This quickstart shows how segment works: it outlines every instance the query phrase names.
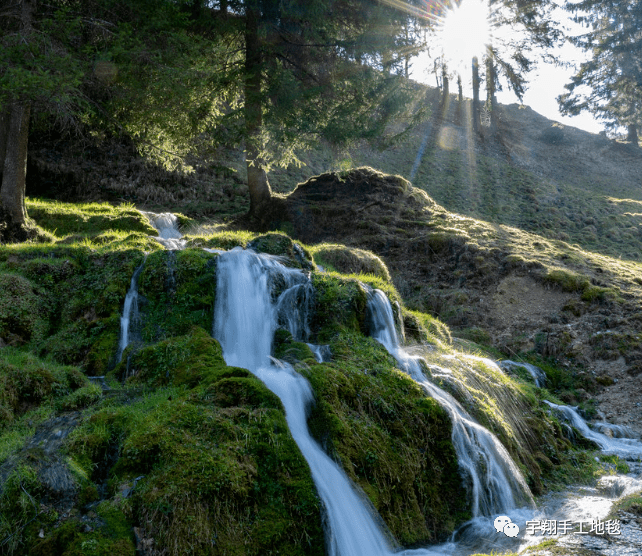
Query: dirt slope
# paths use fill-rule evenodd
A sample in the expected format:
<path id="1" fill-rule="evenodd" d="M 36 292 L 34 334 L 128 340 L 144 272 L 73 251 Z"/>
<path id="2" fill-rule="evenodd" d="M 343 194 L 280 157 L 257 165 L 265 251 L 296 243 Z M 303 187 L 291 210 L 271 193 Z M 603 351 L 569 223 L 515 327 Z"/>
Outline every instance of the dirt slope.
<path id="1" fill-rule="evenodd" d="M 373 251 L 386 262 L 396 286 L 409 307 L 432 313 L 453 327 L 455 334 L 494 346 L 510 357 L 539 357 L 567 370 L 576 385 L 564 393 L 566 403 L 579 404 L 596 395 L 601 403 L 600 409 L 611 421 L 639 427 L 641 417 L 639 375 L 642 371 L 642 286 L 639 262 L 624 262 L 587 252 L 559 240 L 550 240 L 502 225 L 495 225 L 449 212 L 399 176 L 387 176 L 366 167 L 348 172 L 323 174 L 303 183 L 283 201 L 280 226 L 307 244 L 330 240 Z"/>

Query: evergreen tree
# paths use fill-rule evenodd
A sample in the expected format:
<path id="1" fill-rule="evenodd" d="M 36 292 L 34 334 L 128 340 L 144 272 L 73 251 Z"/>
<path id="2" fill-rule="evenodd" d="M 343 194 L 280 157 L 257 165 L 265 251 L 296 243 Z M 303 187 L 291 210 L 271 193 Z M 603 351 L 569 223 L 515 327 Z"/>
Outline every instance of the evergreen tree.
<path id="1" fill-rule="evenodd" d="M 0 154 L 5 164 L 1 223 L 5 229 L 25 226 L 24 187 L 26 140 L 18 141 L 18 132 L 26 134 L 29 110 L 56 115 L 56 119 L 128 135 L 143 153 L 171 165 L 198 148 L 201 153 L 219 146 L 237 147 L 245 143 L 252 215 L 259 216 L 272 195 L 266 173 L 273 164 L 285 165 L 296 160 L 295 151 L 323 137 L 337 144 L 359 137 L 374 138 L 380 136 L 391 119 L 408 113 L 418 92 L 403 76 L 411 45 L 419 39 L 412 13 L 396 10 L 375 0 L 322 0 L 312 3 L 300 0 L 51 0 L 47 3 L 32 0 L 9 1 L 0 14 L 2 30 L 0 64 Z M 8 148 L 21 144 L 19 155 Z"/>
<path id="2" fill-rule="evenodd" d="M 51 0 L 46 3 L 36 0 L 5 0 L 0 11 L 0 164 L 2 179 L 0 198 L 0 241 L 24 240 L 35 232 L 29 225 L 24 203 L 28 137 L 30 116 L 46 116 L 57 121 L 57 126 L 89 126 L 123 130 L 125 125 L 120 122 L 124 106 L 131 105 L 133 98 L 127 92 L 135 89 L 136 77 L 148 78 L 151 73 L 147 68 L 163 64 L 164 58 L 180 56 L 181 50 L 173 48 L 181 42 L 193 44 L 185 29 L 186 18 L 175 3 L 169 1 L 133 0 L 127 1 Z M 174 87 L 184 81 L 173 75 Z"/>
<path id="3" fill-rule="evenodd" d="M 395 118 L 406 117 L 416 91 L 404 77 L 411 46 L 420 39 L 412 21 L 413 14 L 393 9 L 375 0 L 322 0 L 312 3 L 302 0 L 229 0 L 229 8 L 243 20 L 244 73 L 228 72 L 230 84 L 243 79 L 242 110 L 230 114 L 229 122 L 235 120 L 235 128 L 244 131 L 252 217 L 260 217 L 271 195 L 267 173 L 273 164 L 285 165 L 296 161 L 296 152 L 322 138 L 338 144 L 357 138 L 374 138 L 382 135 L 388 122 Z"/>
<path id="4" fill-rule="evenodd" d="M 549 0 L 490 0 L 489 5 L 491 13 L 492 41 L 489 45 L 485 55 L 486 67 L 485 79 L 487 92 L 487 105 L 491 121 L 490 128 L 492 133 L 497 132 L 497 109 L 496 92 L 502 89 L 502 80 L 521 102 L 527 86 L 527 75 L 534 65 L 536 57 L 553 59 L 552 50 L 560 41 L 561 35 L 553 16 L 554 3 Z M 510 33 L 502 32 L 510 28 Z"/>
<path id="5" fill-rule="evenodd" d="M 575 14 L 575 21 L 591 28 L 588 32 L 570 39 L 575 45 L 591 53 L 591 58 L 580 65 L 579 70 L 565 87 L 569 91 L 558 98 L 562 113 L 575 115 L 583 111 L 587 111 L 604 120 L 609 128 L 625 127 L 627 131 L 627 140 L 638 145 L 638 131 L 642 123 L 642 0 L 584 0 L 578 3 L 567 4 L 567 9 Z"/>

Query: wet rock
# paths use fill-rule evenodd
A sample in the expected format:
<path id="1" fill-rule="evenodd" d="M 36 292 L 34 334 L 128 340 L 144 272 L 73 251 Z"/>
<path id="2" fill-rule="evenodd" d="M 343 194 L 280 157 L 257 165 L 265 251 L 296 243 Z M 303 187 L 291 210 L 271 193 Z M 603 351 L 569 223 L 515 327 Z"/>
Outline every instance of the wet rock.
<path id="1" fill-rule="evenodd" d="M 75 500 L 77 489 L 76 482 L 64 456 L 59 452 L 63 442 L 71 432 L 78 425 L 80 414 L 75 412 L 50 419 L 39 426 L 33 436 L 17 454 L 11 457 L 0 466 L 0 491 L 7 478 L 20 464 L 26 464 L 36 469 L 38 477 L 45 490 L 44 502 L 53 504 L 58 509 L 68 509 L 72 507 Z"/>

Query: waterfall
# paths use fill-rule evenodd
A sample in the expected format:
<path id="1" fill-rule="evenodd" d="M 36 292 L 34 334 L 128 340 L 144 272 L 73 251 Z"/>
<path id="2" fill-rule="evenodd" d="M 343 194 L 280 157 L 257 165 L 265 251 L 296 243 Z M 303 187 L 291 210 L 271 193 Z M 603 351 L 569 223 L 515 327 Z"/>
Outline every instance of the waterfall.
<path id="1" fill-rule="evenodd" d="M 145 255 L 145 259 L 141 265 L 136 269 L 132 277 L 129 290 L 126 295 L 121 320 L 121 331 L 117 359 L 119 364 L 122 360 L 122 356 L 124 351 L 131 341 L 130 325 L 137 318 L 138 312 L 138 279 L 142 271 L 147 255 Z M 178 229 L 178 219 L 173 213 L 163 213 L 159 214 L 141 211 L 142 214 L 149 220 L 151 225 L 160 233 L 156 239 L 168 250 L 180 250 L 185 248 L 186 243 Z"/>
<path id="2" fill-rule="evenodd" d="M 308 279 L 302 271 L 283 267 L 275 257 L 257 254 L 251 251 L 236 248 L 219 256 L 217 271 L 217 286 L 214 323 L 214 337 L 220 341 L 226 364 L 246 368 L 262 381 L 283 403 L 290 432 L 310 467 L 312 477 L 327 514 L 327 543 L 329 556 L 389 556 L 393 554 L 390 542 L 378 526 L 372 512 L 358 495 L 345 474 L 327 455 L 310 435 L 307 426 L 307 409 L 313 402 L 313 393 L 309 383 L 290 366 L 283 363 L 275 364 L 270 356 L 273 337 L 279 318 L 288 323 L 297 323 L 294 332 L 300 334 L 305 330 L 301 325 L 301 306 L 282 301 L 294 295 L 293 288 L 300 292 Z M 403 555 L 431 556 L 437 553 L 424 549 L 405 551 Z M 280 284 L 283 290 L 276 300 L 272 299 L 273 288 Z"/>
<path id="3" fill-rule="evenodd" d="M 186 245 L 186 241 L 182 239 L 182 235 L 178 229 L 178 219 L 173 213 L 156 213 L 141 211 L 142 214 L 148 219 L 150 223 L 160 234 L 155 239 L 164 246 L 167 250 L 180 250 L 184 249 Z"/>
<path id="4" fill-rule="evenodd" d="M 610 437 L 600 432 L 591 429 L 586 422 L 573 407 L 565 405 L 560 405 L 544 400 L 546 404 L 559 414 L 586 438 L 593 441 L 600 446 L 602 452 L 608 455 L 616 455 L 623 459 L 636 460 L 642 458 L 642 444 L 638 439 L 620 437 L 616 438 Z M 618 434 L 623 435 L 633 431 L 627 431 L 625 427 L 620 427 L 606 423 L 597 423 L 597 427 L 603 429 L 614 431 Z"/>
<path id="5" fill-rule="evenodd" d="M 122 315 L 120 320 L 121 326 L 121 330 L 118 353 L 117 362 L 121 362 L 123 353 L 131 341 L 130 324 L 137 318 L 138 312 L 138 279 L 145 264 L 146 254 L 145 258 L 139 267 L 135 271 L 132 277 L 129 290 L 126 295 Z"/>
<path id="6" fill-rule="evenodd" d="M 520 504 L 532 504 L 532 496 L 521 474 L 503 446 L 495 436 L 475 421 L 452 396 L 428 380 L 423 371 L 422 364 L 427 364 L 419 357 L 410 355 L 401 348 L 391 305 L 386 295 L 380 290 L 369 291 L 369 299 L 368 303 L 373 337 L 382 344 L 397 361 L 402 369 L 426 390 L 449 414 L 452 424 L 452 441 L 458 457 L 459 466 L 471 484 L 472 504 L 473 516 L 488 516 L 500 513 L 505 513 Z"/>
<path id="7" fill-rule="evenodd" d="M 524 362 L 517 362 L 510 360 L 504 360 L 499 362 L 498 361 L 498 366 L 504 370 L 509 371 L 513 371 L 516 369 L 521 368 L 527 371 L 533 379 L 534 382 L 537 387 L 542 388 L 546 387 L 546 374 L 537 366 Z"/>

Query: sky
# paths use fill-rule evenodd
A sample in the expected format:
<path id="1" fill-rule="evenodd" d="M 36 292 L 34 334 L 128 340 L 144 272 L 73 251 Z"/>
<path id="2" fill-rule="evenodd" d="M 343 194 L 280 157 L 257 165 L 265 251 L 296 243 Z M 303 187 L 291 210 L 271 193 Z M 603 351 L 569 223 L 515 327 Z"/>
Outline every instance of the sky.
<path id="1" fill-rule="evenodd" d="M 556 97 L 565 92 L 564 85 L 569 82 L 574 72 L 573 68 L 558 67 L 540 61 L 535 69 L 528 74 L 528 87 L 522 103 L 552 120 L 598 134 L 604 128 L 604 124 L 594 119 L 591 114 L 584 112 L 577 116 L 562 116 L 559 111 Z M 449 43 L 453 42 L 465 45 L 475 42 L 476 35 L 484 32 L 483 25 L 479 25 L 480 16 L 473 13 L 480 0 L 463 0 L 461 6 L 459 15 L 454 18 L 457 22 L 448 22 L 448 17 L 442 27 L 441 43 Z M 423 52 L 415 61 L 412 78 L 432 86 L 436 85 L 434 73 L 430 73 L 434 62 Z M 562 47 L 556 51 L 564 61 L 578 66 L 588 55 L 568 42 Z M 556 13 L 565 31 L 571 34 L 582 33 L 582 27 L 571 21 L 563 10 L 559 9 Z M 503 104 L 511 104 L 520 102 L 513 93 L 506 90 L 497 93 L 498 101 Z M 472 96 L 469 83 L 467 93 L 464 79 L 464 96 Z M 467 21 L 467 14 L 473 14 L 470 22 Z M 462 55 L 470 60 L 469 51 Z"/>

